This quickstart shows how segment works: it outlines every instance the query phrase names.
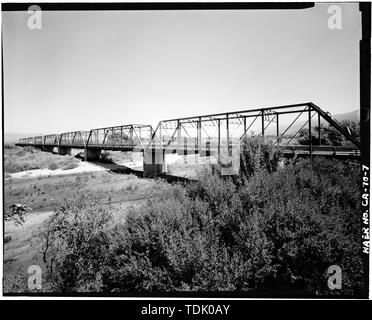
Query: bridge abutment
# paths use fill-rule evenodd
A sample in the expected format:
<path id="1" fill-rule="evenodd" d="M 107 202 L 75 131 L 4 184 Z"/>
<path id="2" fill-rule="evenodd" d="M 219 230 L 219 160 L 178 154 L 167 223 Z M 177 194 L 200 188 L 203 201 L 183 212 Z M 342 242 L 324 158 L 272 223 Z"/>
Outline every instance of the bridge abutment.
<path id="1" fill-rule="evenodd" d="M 143 162 L 144 177 L 148 178 L 152 178 L 160 175 L 164 173 L 166 168 L 165 163 L 165 158 L 164 153 L 162 149 L 146 149 L 148 150 L 144 150 Z"/>
<path id="2" fill-rule="evenodd" d="M 71 148 L 67 147 L 58 147 L 58 154 L 61 155 L 70 155 L 71 153 Z"/>
<path id="3" fill-rule="evenodd" d="M 85 150 L 84 148 L 84 161 L 93 161 L 98 160 L 100 159 L 101 151 L 100 149 L 90 149 L 86 148 Z"/>

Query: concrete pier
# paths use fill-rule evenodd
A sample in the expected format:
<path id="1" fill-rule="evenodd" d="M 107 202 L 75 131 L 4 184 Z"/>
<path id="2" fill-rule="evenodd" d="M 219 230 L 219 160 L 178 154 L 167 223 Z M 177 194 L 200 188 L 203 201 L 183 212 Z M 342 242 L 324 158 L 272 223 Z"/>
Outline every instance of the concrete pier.
<path id="1" fill-rule="evenodd" d="M 42 151 L 47 152 L 53 153 L 54 149 L 54 147 L 48 147 L 44 146 L 43 148 L 42 146 Z"/>
<path id="2" fill-rule="evenodd" d="M 164 153 L 162 149 L 147 149 L 149 150 L 144 150 L 144 154 L 143 159 L 144 162 L 143 167 L 144 173 L 144 177 L 148 178 L 152 178 L 160 175 L 164 173 L 165 171 L 165 160 Z"/>
<path id="3" fill-rule="evenodd" d="M 100 159 L 101 151 L 100 149 L 85 149 L 84 152 L 84 161 L 93 161 L 98 160 Z"/>
<path id="4" fill-rule="evenodd" d="M 70 155 L 71 153 L 71 148 L 67 147 L 58 147 L 58 154 L 61 155 Z"/>

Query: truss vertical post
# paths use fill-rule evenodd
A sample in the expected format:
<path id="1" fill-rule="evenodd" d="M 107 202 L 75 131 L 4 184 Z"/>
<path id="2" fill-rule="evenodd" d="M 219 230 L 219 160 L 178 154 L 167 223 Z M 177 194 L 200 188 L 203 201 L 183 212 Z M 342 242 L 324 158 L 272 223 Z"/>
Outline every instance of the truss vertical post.
<path id="1" fill-rule="evenodd" d="M 220 125 L 221 120 L 219 118 L 218 121 L 218 144 L 217 148 L 218 154 L 218 160 L 220 160 L 220 156 L 221 142 L 220 129 L 221 123 Z"/>
<path id="2" fill-rule="evenodd" d="M 121 125 L 120 130 L 120 146 L 122 149 L 123 145 L 123 128 Z"/>
<path id="3" fill-rule="evenodd" d="M 104 138 L 102 144 L 103 146 L 105 143 L 108 132 L 108 129 L 104 129 Z"/>
<path id="4" fill-rule="evenodd" d="M 276 130 L 278 145 L 279 143 L 279 115 L 277 112 L 276 117 Z"/>
<path id="5" fill-rule="evenodd" d="M 197 136 L 198 152 L 200 155 L 202 147 L 202 143 L 201 138 L 202 140 L 201 133 L 201 117 L 199 117 L 197 128 Z"/>
<path id="6" fill-rule="evenodd" d="M 262 115 L 262 122 L 261 120 L 262 124 L 262 136 L 266 135 L 265 134 L 264 118 L 265 113 L 264 115 L 264 110 L 261 111 Z"/>
<path id="7" fill-rule="evenodd" d="M 229 126 L 229 118 L 228 114 L 226 114 L 227 130 L 227 148 L 228 156 L 231 157 L 232 155 L 232 140 L 230 139 Z"/>
<path id="8" fill-rule="evenodd" d="M 183 141 L 184 145 L 184 150 L 183 154 L 186 155 L 188 154 L 187 138 L 188 137 L 184 137 Z"/>
<path id="9" fill-rule="evenodd" d="M 197 157 L 198 153 L 198 137 L 195 137 L 194 150 L 194 156 L 195 162 L 193 163 L 198 164 L 198 155 Z"/>
<path id="10" fill-rule="evenodd" d="M 227 148 L 228 150 L 229 144 L 229 139 L 230 141 L 229 132 L 229 116 L 230 115 L 226 114 L 226 130 Z"/>
<path id="11" fill-rule="evenodd" d="M 130 131 L 130 143 L 133 144 L 133 126 L 131 126 Z"/>
<path id="12" fill-rule="evenodd" d="M 246 117 L 242 118 L 245 119 L 243 121 L 244 125 L 244 129 L 243 136 L 245 136 L 247 128 L 246 125 Z"/>
<path id="13" fill-rule="evenodd" d="M 311 157 L 312 154 L 312 139 L 311 122 L 311 106 L 308 106 L 308 115 L 309 131 L 309 153 Z"/>
<path id="14" fill-rule="evenodd" d="M 159 136 L 160 146 L 162 150 L 163 148 L 163 144 L 162 129 L 162 122 L 159 127 Z M 154 147 L 155 149 L 155 146 Z"/>
<path id="15" fill-rule="evenodd" d="M 177 120 L 177 154 L 181 155 L 181 142 L 182 144 L 181 137 L 182 139 L 181 134 L 181 125 L 179 120 Z"/>
<path id="16" fill-rule="evenodd" d="M 318 128 L 319 130 L 318 135 L 319 147 L 321 144 L 321 126 L 320 119 L 321 121 L 320 116 L 320 115 L 318 112 Z"/>
<path id="17" fill-rule="evenodd" d="M 90 130 L 88 137 L 88 139 L 86 141 L 86 148 L 89 144 L 90 138 L 91 138 L 92 130 Z"/>

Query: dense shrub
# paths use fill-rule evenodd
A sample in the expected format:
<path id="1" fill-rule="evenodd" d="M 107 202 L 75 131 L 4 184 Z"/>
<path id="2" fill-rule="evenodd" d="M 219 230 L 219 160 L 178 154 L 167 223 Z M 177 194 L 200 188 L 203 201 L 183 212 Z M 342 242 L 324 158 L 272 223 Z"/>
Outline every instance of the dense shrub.
<path id="1" fill-rule="evenodd" d="M 13 222 L 15 226 L 23 225 L 24 221 L 25 223 L 25 218 L 26 212 L 31 211 L 32 211 L 32 208 L 28 207 L 27 205 L 23 204 L 15 203 L 17 204 L 12 204 L 7 207 L 4 213 L 4 221 L 9 221 Z"/>
<path id="2" fill-rule="evenodd" d="M 14 143 L 4 143 L 4 149 L 13 149 L 18 148 Z"/>
<path id="3" fill-rule="evenodd" d="M 325 294 L 329 293 L 326 270 L 330 265 L 337 264 L 342 268 L 344 278 L 342 294 L 357 294 L 361 288 L 362 274 L 362 269 L 359 227 L 359 165 L 355 163 L 344 163 L 335 160 L 315 159 L 311 160 L 302 160 L 273 174 L 262 172 L 255 176 L 249 184 L 244 187 L 244 192 L 250 199 L 255 212 L 263 218 L 261 228 L 272 245 L 273 264 L 277 269 L 276 278 L 272 280 L 276 285 L 290 284 L 313 293 Z"/>
<path id="4" fill-rule="evenodd" d="M 56 290 L 65 292 L 75 291 L 133 292 L 152 291 L 214 291 L 218 290 L 241 291 L 256 293 L 271 290 L 279 290 L 284 287 L 297 292 L 321 295 L 337 294 L 359 295 L 362 283 L 362 262 L 360 256 L 359 186 L 360 168 L 358 163 L 317 158 L 297 160 L 283 168 L 277 170 L 277 157 L 274 149 L 266 148 L 251 139 L 247 144 L 245 159 L 251 164 L 245 168 L 247 179 L 237 181 L 204 171 L 197 181 L 184 186 L 179 184 L 171 185 L 159 180 L 156 187 L 149 196 L 146 204 L 137 209 L 132 209 L 124 222 L 113 223 L 107 209 L 86 201 L 65 205 L 45 224 L 39 235 L 44 260 L 49 270 L 51 282 Z M 327 268 L 335 263 L 341 267 L 343 280 L 341 291 L 331 292 L 327 286 Z"/>
<path id="5" fill-rule="evenodd" d="M 36 243 L 47 269 L 47 277 L 48 283 L 52 290 L 57 292 L 90 291 L 98 291 L 101 289 L 100 278 L 104 265 L 106 253 L 110 244 L 109 240 L 110 234 L 109 230 L 112 220 L 112 216 L 109 209 L 100 205 L 95 201 L 89 200 L 83 196 L 74 202 L 70 201 L 65 202 L 42 226 L 37 232 L 36 237 Z"/>
<path id="6" fill-rule="evenodd" d="M 108 291 L 161 291 L 184 290 L 248 290 L 255 287 L 265 273 L 270 272 L 270 267 L 264 267 L 266 261 L 270 261 L 270 257 L 266 256 L 266 241 L 259 236 L 254 217 L 248 224 L 243 210 L 238 203 L 238 198 L 227 201 L 226 197 L 212 196 L 208 188 L 219 180 L 221 191 L 226 187 L 230 188 L 228 193 L 233 193 L 235 189 L 234 185 L 215 176 L 205 176 L 202 182 L 190 190 L 186 190 L 179 186 L 158 189 L 151 197 L 147 205 L 140 210 L 131 212 L 124 224 L 116 226 L 116 240 L 112 250 L 110 265 L 103 278 L 104 289 Z M 196 189 L 205 191 L 202 197 L 189 196 L 188 192 L 194 193 Z M 239 210 L 236 217 L 231 216 L 231 210 Z M 256 275 L 254 270 L 260 270 Z M 237 208 L 230 208 L 236 204 Z"/>
<path id="7" fill-rule="evenodd" d="M 113 163 L 113 161 L 109 152 L 102 152 L 100 156 L 100 161 L 104 163 Z"/>
<path id="8" fill-rule="evenodd" d="M 352 142 L 346 140 L 344 136 L 334 127 L 330 125 L 326 126 L 315 126 L 311 136 L 312 140 L 312 144 L 317 145 L 321 144 L 321 145 L 344 146 L 353 146 Z M 347 120 L 339 122 L 339 125 L 348 132 L 351 136 L 360 141 L 360 124 L 361 123 Z M 302 129 L 299 133 L 297 141 L 300 144 L 305 145 L 309 144 L 309 129 Z M 319 138 L 319 130 L 320 132 L 320 141 Z"/>
<path id="9" fill-rule="evenodd" d="M 261 136 L 247 136 L 241 140 L 241 149 L 240 170 L 242 176 L 249 177 L 256 173 L 260 171 L 266 171 L 270 173 L 276 170 L 278 165 L 280 154 L 279 150 L 275 148 L 274 144 L 270 141 Z"/>
<path id="10" fill-rule="evenodd" d="M 4 293 L 22 293 L 29 292 L 28 285 L 27 287 L 28 279 L 28 275 L 20 268 L 10 273 L 3 277 L 3 289 Z"/>
<path id="11" fill-rule="evenodd" d="M 326 270 L 330 265 L 337 264 L 342 268 L 344 277 L 342 294 L 358 294 L 361 287 L 362 275 L 362 266 L 360 258 L 358 190 L 359 168 L 358 164 L 320 159 L 310 160 L 302 160 L 272 174 L 261 171 L 243 186 L 238 187 L 231 181 L 206 173 L 195 183 L 184 190 L 179 187 L 170 187 L 154 194 L 147 206 L 131 213 L 125 224 L 116 227 L 116 238 L 111 260 L 103 278 L 105 290 L 115 291 L 224 290 L 256 291 L 286 287 L 314 294 L 329 294 Z"/>
<path id="12" fill-rule="evenodd" d="M 55 170 L 59 168 L 58 164 L 57 164 L 54 162 L 53 162 L 49 164 L 48 167 L 49 170 Z"/>
<path id="13" fill-rule="evenodd" d="M 4 236 L 4 244 L 5 244 L 11 241 L 12 239 L 13 238 L 9 235 L 5 235 L 7 236 Z"/>
<path id="14" fill-rule="evenodd" d="M 58 169 L 56 168 L 71 167 L 77 165 L 78 161 L 74 157 L 69 155 L 63 156 L 41 151 L 32 147 L 16 147 L 9 149 L 5 149 L 4 156 L 4 168 L 5 172 L 9 173 L 13 173 L 30 170 L 48 168 L 50 167 L 53 170 Z"/>

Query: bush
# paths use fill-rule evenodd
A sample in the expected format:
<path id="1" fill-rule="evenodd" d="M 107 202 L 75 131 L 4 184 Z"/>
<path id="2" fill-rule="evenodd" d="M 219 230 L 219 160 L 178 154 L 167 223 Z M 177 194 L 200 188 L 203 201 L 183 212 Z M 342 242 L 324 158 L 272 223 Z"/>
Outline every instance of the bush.
<path id="1" fill-rule="evenodd" d="M 202 180 L 186 189 L 180 186 L 158 188 L 150 197 L 148 204 L 139 210 L 133 210 L 127 217 L 126 223 L 116 227 L 116 237 L 112 249 L 110 265 L 103 277 L 104 289 L 108 291 L 162 291 L 185 290 L 252 290 L 260 284 L 264 275 L 271 272 L 269 264 L 270 258 L 267 254 L 267 243 L 264 238 L 264 234 L 257 229 L 257 217 L 251 217 L 240 204 L 235 187 L 231 181 L 223 180 L 216 176 L 205 173 Z"/>
<path id="2" fill-rule="evenodd" d="M 32 208 L 31 208 L 24 204 L 20 204 L 18 203 L 16 204 L 11 204 L 5 211 L 4 220 L 7 221 L 12 221 L 16 226 L 18 225 L 22 225 L 25 221 L 25 216 L 27 211 L 32 211 Z"/>
<path id="3" fill-rule="evenodd" d="M 4 149 L 13 149 L 18 148 L 14 143 L 4 143 Z"/>
<path id="4" fill-rule="evenodd" d="M 260 136 L 253 136 L 249 137 L 247 136 L 242 139 L 241 143 L 241 147 L 240 172 L 242 176 L 247 178 L 261 171 L 266 171 L 270 173 L 276 170 L 279 162 L 280 152 L 277 150 L 272 142 L 264 137 Z"/>
<path id="5" fill-rule="evenodd" d="M 100 156 L 100 161 L 104 163 L 113 163 L 113 161 L 109 152 L 102 152 Z"/>
<path id="6" fill-rule="evenodd" d="M 49 164 L 48 167 L 49 170 L 55 170 L 59 168 L 58 164 L 54 162 L 53 162 Z"/>
<path id="7" fill-rule="evenodd" d="M 170 185 L 160 180 L 149 196 L 146 204 L 137 209 L 132 209 L 124 222 L 113 223 L 108 209 L 84 200 L 62 206 L 43 227 L 39 234 L 40 246 L 54 289 L 61 292 L 86 291 L 125 292 L 214 291 L 218 290 L 241 291 L 256 293 L 285 288 L 304 294 L 323 295 L 360 295 L 363 278 L 361 251 L 359 214 L 360 210 L 359 195 L 360 168 L 358 163 L 321 159 L 302 159 L 275 172 L 275 158 L 270 150 L 253 144 L 261 156 L 248 158 L 254 165 L 249 167 L 249 178 L 239 182 L 204 171 L 197 181 L 184 186 L 178 184 Z M 343 280 L 342 290 L 331 293 L 327 286 L 327 268 L 335 263 L 341 267 Z"/>
<path id="8" fill-rule="evenodd" d="M 102 279 L 104 289 L 110 291 L 233 290 L 255 292 L 265 290 L 287 288 L 305 293 L 329 295 L 326 270 L 330 265 L 339 264 L 343 271 L 343 291 L 334 294 L 356 295 L 360 293 L 362 281 L 362 265 L 360 257 L 358 188 L 359 174 L 359 164 L 321 159 L 304 160 L 272 173 L 260 170 L 240 187 L 230 180 L 206 173 L 195 183 L 183 189 L 179 186 L 157 190 L 151 197 L 147 205 L 129 215 L 125 224 L 116 227 L 116 236 L 110 257 L 109 265 Z"/>
<path id="9" fill-rule="evenodd" d="M 29 170 L 38 169 L 49 168 L 52 170 L 58 169 L 56 166 L 63 168 L 64 167 L 70 168 L 75 165 L 70 163 L 77 163 L 76 159 L 71 156 L 63 156 L 57 155 L 50 153 L 42 152 L 37 149 L 31 147 L 19 148 L 18 147 L 13 149 L 6 149 L 4 155 L 4 166 L 5 172 L 12 173 Z"/>
<path id="10" fill-rule="evenodd" d="M 28 274 L 25 272 L 20 268 L 19 269 L 9 274 L 4 275 L 3 282 L 3 289 L 4 293 L 29 293 L 30 291 L 27 284 L 28 282 Z"/>
<path id="11" fill-rule="evenodd" d="M 8 235 L 6 236 L 4 236 L 4 244 L 5 244 L 11 241 L 12 239 L 12 237 Z"/>
<path id="12" fill-rule="evenodd" d="M 343 294 L 358 294 L 362 284 L 362 277 L 361 244 L 359 240 L 359 176 L 359 164 L 350 162 L 346 163 L 334 160 L 318 159 L 311 160 L 307 159 L 285 168 L 273 174 L 263 172 L 255 176 L 244 188 L 244 194 L 250 197 L 251 203 L 256 213 L 263 217 L 261 228 L 272 245 L 273 262 L 277 270 L 276 277 L 269 281 L 277 286 L 286 284 L 296 288 L 302 288 L 309 292 L 320 294 L 330 294 L 327 284 L 327 276 L 326 271 L 329 266 L 337 264 L 342 268 L 343 276 Z"/>
<path id="13" fill-rule="evenodd" d="M 110 243 L 110 225 L 113 220 L 108 208 L 100 205 L 96 201 L 92 201 L 83 196 L 76 201 L 66 201 L 39 229 L 36 234 L 36 244 L 47 268 L 47 277 L 48 285 L 56 292 L 97 291 L 101 290 L 100 279 L 105 261 L 105 257 Z"/>
<path id="14" fill-rule="evenodd" d="M 27 146 L 22 148 L 28 153 L 35 153 L 36 151 L 37 150 L 33 147 L 31 146 Z"/>
<path id="15" fill-rule="evenodd" d="M 334 126 L 328 125 L 329 126 L 314 127 L 312 137 L 312 144 L 317 145 L 326 145 L 343 146 L 341 145 L 349 146 L 353 146 L 352 142 L 348 141 Z M 351 136 L 360 141 L 360 124 L 361 123 L 347 120 L 345 120 L 338 123 L 345 130 L 349 132 Z M 309 133 L 308 129 L 302 129 L 299 133 L 299 137 L 297 140 L 299 144 L 305 145 L 309 145 Z M 319 142 L 319 130 L 321 139 Z"/>

